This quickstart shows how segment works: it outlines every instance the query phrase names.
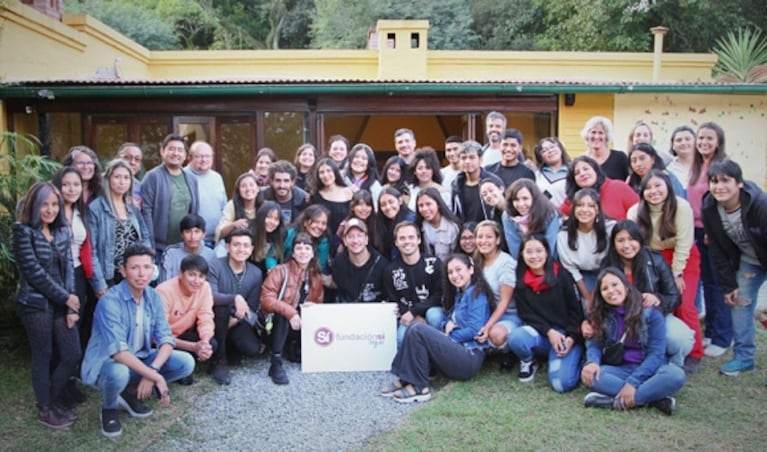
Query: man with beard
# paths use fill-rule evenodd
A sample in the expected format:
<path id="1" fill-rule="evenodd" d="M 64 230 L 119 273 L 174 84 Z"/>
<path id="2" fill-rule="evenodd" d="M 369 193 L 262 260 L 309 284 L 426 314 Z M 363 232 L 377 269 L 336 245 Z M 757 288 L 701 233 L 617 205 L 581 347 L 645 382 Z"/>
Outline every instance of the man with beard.
<path id="1" fill-rule="evenodd" d="M 269 187 L 259 193 L 256 204 L 259 206 L 266 200 L 277 202 L 281 207 L 282 218 L 285 224 L 291 224 L 309 203 L 309 197 L 308 193 L 295 185 L 297 174 L 295 167 L 289 162 L 284 160 L 280 160 L 270 165 L 268 171 Z"/>
<path id="2" fill-rule="evenodd" d="M 379 302 L 384 300 L 383 291 L 383 282 L 384 270 L 388 263 L 376 250 L 368 246 L 369 238 L 365 222 L 357 218 L 352 218 L 346 221 L 343 233 L 343 239 L 345 251 L 335 259 L 333 271 L 333 284 L 338 288 L 336 300 L 340 303 L 365 302 Z"/>

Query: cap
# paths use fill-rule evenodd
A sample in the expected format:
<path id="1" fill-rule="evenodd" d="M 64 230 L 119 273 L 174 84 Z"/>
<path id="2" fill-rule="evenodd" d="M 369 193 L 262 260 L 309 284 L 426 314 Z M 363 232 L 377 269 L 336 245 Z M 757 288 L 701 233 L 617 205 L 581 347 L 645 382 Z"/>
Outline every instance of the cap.
<path id="1" fill-rule="evenodd" d="M 366 233 L 368 232 L 365 222 L 357 218 L 351 218 L 346 221 L 343 234 L 345 236 L 353 228 L 357 228 L 361 230 Z"/>

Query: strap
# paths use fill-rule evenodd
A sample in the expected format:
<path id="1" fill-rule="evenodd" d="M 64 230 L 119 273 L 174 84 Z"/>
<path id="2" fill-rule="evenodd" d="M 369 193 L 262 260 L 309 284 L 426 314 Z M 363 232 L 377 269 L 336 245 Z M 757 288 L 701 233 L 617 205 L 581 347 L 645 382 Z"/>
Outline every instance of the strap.
<path id="1" fill-rule="evenodd" d="M 284 267 L 285 274 L 280 291 L 279 290 L 278 298 L 276 299 L 284 301 L 283 298 L 287 286 L 289 273 L 287 266 L 287 264 L 284 264 L 283 269 Z"/>
<path id="2" fill-rule="evenodd" d="M 379 261 L 382 255 L 378 254 L 375 259 L 374 262 L 368 271 L 362 285 L 364 291 L 364 287 L 372 274 L 372 272 Z M 361 300 L 362 292 L 360 292 L 357 297 L 356 302 L 361 302 Z"/>

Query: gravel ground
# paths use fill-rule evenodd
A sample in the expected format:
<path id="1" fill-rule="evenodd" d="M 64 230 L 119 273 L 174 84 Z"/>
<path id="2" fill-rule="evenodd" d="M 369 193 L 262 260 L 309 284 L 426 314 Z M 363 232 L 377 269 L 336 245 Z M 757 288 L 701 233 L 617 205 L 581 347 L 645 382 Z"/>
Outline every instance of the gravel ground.
<path id="1" fill-rule="evenodd" d="M 380 388 L 394 378 L 389 372 L 302 373 L 299 364 L 284 363 L 291 383 L 284 386 L 275 386 L 267 375 L 269 359 L 245 360 L 242 366 L 232 367 L 232 384 L 228 386 L 217 386 L 197 398 L 195 412 L 187 414 L 182 422 L 183 435 L 171 430 L 162 440 L 152 445 L 151 450 L 330 450 L 346 450 L 362 447 L 368 438 L 395 427 L 413 407 L 377 395 Z M 198 373 L 196 379 L 210 379 Z"/>

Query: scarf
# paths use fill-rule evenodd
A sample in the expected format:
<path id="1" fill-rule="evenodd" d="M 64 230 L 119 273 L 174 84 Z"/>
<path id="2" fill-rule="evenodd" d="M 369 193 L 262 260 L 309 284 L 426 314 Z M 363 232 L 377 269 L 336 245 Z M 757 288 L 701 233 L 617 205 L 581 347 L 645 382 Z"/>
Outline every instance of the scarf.
<path id="1" fill-rule="evenodd" d="M 523 278 L 523 283 L 536 293 L 539 293 L 543 291 L 547 290 L 551 287 L 543 281 L 546 275 L 535 275 L 528 267 L 525 271 Z M 559 265 L 556 261 L 553 264 L 554 275 L 557 276 L 559 271 Z"/>
<path id="2" fill-rule="evenodd" d="M 530 218 L 529 213 L 528 215 L 516 216 L 512 217 L 513 221 L 516 222 L 520 229 L 522 233 L 523 234 L 527 234 L 529 228 Z"/>

